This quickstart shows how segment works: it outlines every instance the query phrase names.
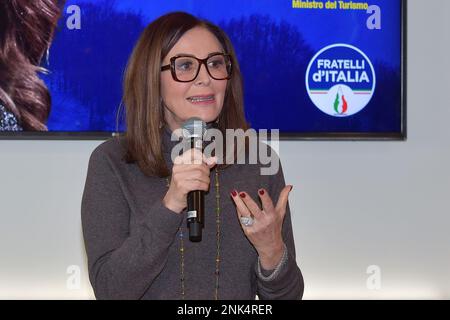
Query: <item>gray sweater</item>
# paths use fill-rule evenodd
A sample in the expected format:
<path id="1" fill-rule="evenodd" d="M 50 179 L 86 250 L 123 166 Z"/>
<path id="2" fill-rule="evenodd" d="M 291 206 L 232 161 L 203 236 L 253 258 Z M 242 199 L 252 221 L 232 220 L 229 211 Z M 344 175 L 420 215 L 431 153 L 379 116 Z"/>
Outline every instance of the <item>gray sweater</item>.
<path id="1" fill-rule="evenodd" d="M 113 138 L 98 146 L 91 155 L 81 208 L 82 227 L 88 261 L 89 277 L 97 299 L 181 299 L 179 227 L 183 228 L 185 237 L 188 233 L 186 225 L 186 215 L 173 212 L 161 203 L 167 189 L 166 178 L 145 176 L 136 164 L 128 164 L 123 160 L 125 138 Z M 287 249 L 287 260 L 276 277 L 270 280 L 263 279 L 258 272 L 257 252 L 245 236 L 238 220 L 234 203 L 230 196 L 231 190 L 245 191 L 257 201 L 257 190 L 265 187 L 275 204 L 285 183 L 280 162 L 280 169 L 276 175 L 266 176 L 260 174 L 260 164 L 236 164 L 219 171 L 221 212 L 220 267 L 218 297 L 223 300 L 249 300 L 258 295 L 259 299 L 301 299 L 303 292 L 303 278 L 296 261 L 289 205 L 283 225 L 283 236 Z M 205 195 L 205 224 L 202 241 L 197 243 L 184 239 L 184 249 L 185 299 L 213 299 L 215 290 L 216 226 L 214 173 L 212 171 L 210 191 Z M 163 137 L 164 155 L 170 169 L 173 165 L 170 156 L 171 147 L 177 142 L 170 141 L 170 131 L 166 130 Z M 270 274 L 271 270 L 262 270 L 264 276 Z"/>

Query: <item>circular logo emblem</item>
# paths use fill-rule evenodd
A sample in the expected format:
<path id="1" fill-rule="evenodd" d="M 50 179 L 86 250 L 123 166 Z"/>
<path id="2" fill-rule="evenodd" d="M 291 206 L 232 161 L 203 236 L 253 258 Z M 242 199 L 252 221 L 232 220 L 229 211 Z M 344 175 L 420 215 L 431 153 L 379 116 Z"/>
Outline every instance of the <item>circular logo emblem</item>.
<path id="1" fill-rule="evenodd" d="M 364 109 L 370 101 L 375 90 L 376 84 L 376 75 L 372 64 L 369 58 L 360 50 L 353 46 L 345 44 L 335 44 L 326 47 L 319 51 L 312 59 L 309 64 L 306 74 L 306 87 L 310 98 L 316 107 L 328 115 L 336 117 L 345 117 L 353 115 Z"/>

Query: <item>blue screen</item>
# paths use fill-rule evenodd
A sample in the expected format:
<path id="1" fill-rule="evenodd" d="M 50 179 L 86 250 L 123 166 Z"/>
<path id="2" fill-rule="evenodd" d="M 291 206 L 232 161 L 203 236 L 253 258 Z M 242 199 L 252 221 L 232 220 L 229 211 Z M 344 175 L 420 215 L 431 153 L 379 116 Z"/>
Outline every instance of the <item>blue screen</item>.
<path id="1" fill-rule="evenodd" d="M 279 129 L 281 134 L 292 135 L 334 133 L 351 135 L 358 134 L 373 134 L 377 135 L 401 133 L 404 113 L 402 103 L 402 0 L 373 0 L 369 3 L 344 1 L 252 0 L 229 0 L 225 2 L 206 0 L 82 0 L 67 0 L 47 61 L 43 65 L 51 72 L 43 77 L 52 95 L 52 107 L 48 123 L 49 132 L 112 132 L 126 130 L 121 117 L 117 128 L 117 113 L 121 102 L 123 73 L 132 49 L 144 28 L 157 17 L 172 11 L 185 11 L 209 20 L 224 29 L 234 45 L 244 80 L 245 116 L 254 129 Z"/>

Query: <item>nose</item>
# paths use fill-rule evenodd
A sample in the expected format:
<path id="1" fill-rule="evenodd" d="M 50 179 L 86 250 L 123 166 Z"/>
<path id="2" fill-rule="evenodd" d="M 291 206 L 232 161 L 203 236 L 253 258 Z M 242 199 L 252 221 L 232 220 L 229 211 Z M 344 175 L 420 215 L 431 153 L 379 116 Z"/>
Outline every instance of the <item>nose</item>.
<path id="1" fill-rule="evenodd" d="M 209 84 L 211 80 L 210 76 L 206 68 L 207 68 L 205 64 L 201 64 L 200 67 L 199 74 L 198 74 L 196 79 L 195 80 L 195 84 L 198 85 L 209 85 Z"/>

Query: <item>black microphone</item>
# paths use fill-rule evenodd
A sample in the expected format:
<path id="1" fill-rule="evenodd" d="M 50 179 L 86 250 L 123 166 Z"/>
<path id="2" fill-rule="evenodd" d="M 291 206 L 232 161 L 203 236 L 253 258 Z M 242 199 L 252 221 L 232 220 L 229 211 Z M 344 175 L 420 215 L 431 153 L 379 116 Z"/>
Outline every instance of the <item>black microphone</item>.
<path id="1" fill-rule="evenodd" d="M 202 190 L 195 190 L 189 192 L 187 196 L 187 226 L 189 230 L 189 240 L 192 242 L 200 242 L 202 239 L 202 230 L 204 227 L 204 198 L 205 192 Z M 202 120 L 198 118 L 189 118 L 183 125 L 183 137 L 189 141 L 191 147 L 199 150 L 203 153 L 203 137 L 206 131 L 206 123 Z"/>

